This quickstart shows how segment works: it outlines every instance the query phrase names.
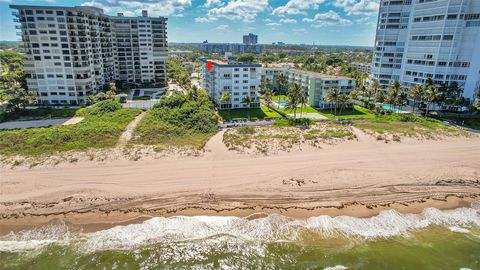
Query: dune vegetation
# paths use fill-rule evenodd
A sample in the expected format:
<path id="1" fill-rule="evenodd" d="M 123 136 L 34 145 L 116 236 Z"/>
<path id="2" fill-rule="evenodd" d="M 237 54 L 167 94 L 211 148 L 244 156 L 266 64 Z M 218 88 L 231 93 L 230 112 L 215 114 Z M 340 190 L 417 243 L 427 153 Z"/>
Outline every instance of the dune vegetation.
<path id="1" fill-rule="evenodd" d="M 0 130 L 0 154 L 5 155 L 15 155 L 30 156 L 75 150 L 85 150 L 91 148 L 106 148 L 113 147 L 126 127 L 140 112 L 140 110 L 124 109 L 116 102 L 108 100 L 100 102 L 89 108 L 80 109 L 76 111 L 76 116 L 83 116 L 84 120 L 74 125 L 58 126 L 54 126 L 42 128 L 37 128 L 10 130 Z"/>
<path id="2" fill-rule="evenodd" d="M 169 95 L 163 96 L 159 102 L 150 110 L 147 113 L 135 128 L 131 142 L 135 144 L 154 145 L 159 146 L 155 149 L 162 149 L 168 147 L 185 147 L 202 148 L 211 136 L 217 132 L 219 118 L 213 107 L 211 102 L 205 92 L 196 88 L 191 90 L 188 94 L 176 93 Z"/>

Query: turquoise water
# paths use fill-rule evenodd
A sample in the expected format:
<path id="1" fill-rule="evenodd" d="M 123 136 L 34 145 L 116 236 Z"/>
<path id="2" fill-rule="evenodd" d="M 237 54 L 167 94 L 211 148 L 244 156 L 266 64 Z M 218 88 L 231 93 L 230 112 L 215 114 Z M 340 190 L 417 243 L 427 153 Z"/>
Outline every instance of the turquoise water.
<path id="1" fill-rule="evenodd" d="M 386 111 L 387 110 L 399 113 L 399 112 L 403 112 L 403 111 L 390 105 L 382 105 L 382 109 L 383 107 Z"/>
<path id="2" fill-rule="evenodd" d="M 280 101 L 276 103 L 281 107 L 285 107 L 286 106 L 286 102 L 284 101 Z"/>
<path id="3" fill-rule="evenodd" d="M 92 233 L 83 233 L 61 222 L 53 222 L 47 225 L 5 236 L 0 238 L 0 269 L 330 269 L 386 269 L 390 270 L 419 269 L 480 269 L 480 216 L 476 209 L 466 208 L 445 211 L 429 208 L 418 214 L 401 214 L 393 210 L 381 212 L 378 216 L 367 218 L 317 216 L 306 219 L 293 219 L 278 215 L 252 220 L 234 217 L 154 217 L 142 223 L 116 227 Z"/>

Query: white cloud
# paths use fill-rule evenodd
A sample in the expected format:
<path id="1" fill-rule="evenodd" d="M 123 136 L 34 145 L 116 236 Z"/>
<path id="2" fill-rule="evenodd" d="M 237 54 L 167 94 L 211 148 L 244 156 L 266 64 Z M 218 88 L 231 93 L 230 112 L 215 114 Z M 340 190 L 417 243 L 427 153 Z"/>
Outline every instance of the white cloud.
<path id="1" fill-rule="evenodd" d="M 217 6 L 223 6 L 224 4 L 225 3 L 220 0 L 206 0 L 205 5 L 204 3 L 203 7 L 208 8 L 214 7 Z"/>
<path id="2" fill-rule="evenodd" d="M 280 19 L 281 24 L 282 23 L 293 24 L 297 23 L 297 20 L 293 19 L 289 19 L 285 18 L 286 19 Z"/>
<path id="3" fill-rule="evenodd" d="M 253 22 L 258 14 L 264 11 L 268 8 L 268 0 L 231 0 L 224 6 L 210 9 L 206 16 L 209 20 L 221 18 L 225 18 L 231 20 L 242 20 L 246 22 Z"/>
<path id="4" fill-rule="evenodd" d="M 199 17 L 198 17 L 193 20 L 196 22 L 203 23 L 212 22 L 218 20 L 215 18 Z"/>
<path id="5" fill-rule="evenodd" d="M 336 7 L 343 8 L 345 12 L 349 15 L 362 16 L 370 16 L 378 13 L 379 5 L 378 0 L 334 0 L 336 1 L 332 4 Z"/>
<path id="6" fill-rule="evenodd" d="M 225 30 L 229 29 L 229 25 L 223 24 L 218 26 L 214 29 L 219 30 Z"/>
<path id="7" fill-rule="evenodd" d="M 275 26 L 279 26 L 282 24 L 278 23 L 273 22 L 269 23 L 268 23 L 265 25 L 275 27 Z"/>
<path id="8" fill-rule="evenodd" d="M 291 14 L 289 15 L 296 14 L 304 14 L 308 13 L 306 11 L 310 9 L 318 9 L 320 4 L 324 3 L 326 1 L 324 0 L 289 0 L 284 6 L 280 6 L 274 9 L 272 13 L 278 15 Z"/>
<path id="9" fill-rule="evenodd" d="M 192 4 L 191 0 L 145 0 L 141 1 L 119 0 L 93 0 L 89 2 L 82 3 L 83 6 L 92 6 L 102 8 L 106 13 L 110 14 L 120 12 L 127 16 L 137 16 L 141 15 L 142 10 L 147 10 L 150 16 L 171 16 L 180 14 L 185 8 L 191 6 Z"/>
<path id="10" fill-rule="evenodd" d="M 339 14 L 332 10 L 328 11 L 330 12 L 324 13 L 317 13 L 314 17 L 313 19 L 308 18 L 304 18 L 303 21 L 305 22 L 312 23 L 312 27 L 336 26 L 349 25 L 353 24 L 350 20 L 342 18 Z"/>
<path id="11" fill-rule="evenodd" d="M 268 18 L 267 18 L 262 21 L 266 22 L 272 22 L 272 20 Z"/>

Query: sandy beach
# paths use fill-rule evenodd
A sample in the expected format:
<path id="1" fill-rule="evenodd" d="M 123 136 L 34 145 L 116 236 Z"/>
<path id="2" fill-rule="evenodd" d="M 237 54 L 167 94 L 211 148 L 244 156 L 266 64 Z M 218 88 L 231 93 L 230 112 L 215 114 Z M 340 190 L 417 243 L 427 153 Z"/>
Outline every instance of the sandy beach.
<path id="1" fill-rule="evenodd" d="M 100 163 L 83 161 L 75 163 L 62 163 L 55 167 L 0 168 L 0 235 L 59 218 L 80 226 L 85 230 L 95 230 L 119 224 L 140 222 L 151 216 L 194 215 L 232 215 L 252 218 L 272 213 L 278 213 L 293 217 L 305 217 L 323 214 L 331 215 L 370 216 L 387 209 L 416 213 L 427 207 L 446 209 L 469 206 L 480 194 L 480 140 L 478 136 L 432 140 L 404 139 L 400 142 L 385 143 L 365 134 L 357 134 L 358 140 L 341 142 L 335 145 L 325 145 L 321 148 L 298 145 L 292 150 L 270 155 L 253 155 L 228 151 L 222 141 L 223 132 L 219 132 L 207 143 L 206 152 L 198 157 L 180 157 L 148 158 L 137 161 L 127 160 L 113 160 Z"/>

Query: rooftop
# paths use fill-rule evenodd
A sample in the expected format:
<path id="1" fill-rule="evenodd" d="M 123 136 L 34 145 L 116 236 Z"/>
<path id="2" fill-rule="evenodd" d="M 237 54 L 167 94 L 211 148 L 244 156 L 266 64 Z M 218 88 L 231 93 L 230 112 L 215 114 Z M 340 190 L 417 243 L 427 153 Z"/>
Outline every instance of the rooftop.
<path id="1" fill-rule="evenodd" d="M 309 71 L 291 68 L 279 67 L 267 67 L 269 68 L 264 68 L 265 70 L 286 71 L 295 73 L 300 74 L 302 74 L 310 76 L 324 80 L 355 80 L 355 79 L 344 76 L 331 75 L 325 74 Z"/>
<path id="2" fill-rule="evenodd" d="M 207 59 L 203 60 L 205 62 L 211 61 L 213 65 L 220 66 L 229 67 L 242 66 L 257 67 L 261 67 L 261 64 L 257 63 L 241 62 L 232 61 L 228 62 L 223 60 Z"/>
<path id="3" fill-rule="evenodd" d="M 288 69 L 289 72 L 293 72 L 307 75 L 324 80 L 355 80 L 355 79 L 343 76 L 331 75 L 314 72 L 310 71 L 295 69 Z"/>
<path id="4" fill-rule="evenodd" d="M 112 15 L 104 14 L 104 10 L 103 9 L 91 6 L 52 6 L 32 5 L 10 5 L 9 7 L 12 9 L 22 10 L 25 9 L 42 9 L 59 10 L 63 10 L 80 11 L 93 13 L 93 14 L 106 16 L 115 19 L 115 18 L 124 19 L 131 19 L 136 18 L 134 19 L 143 18 L 153 19 L 160 18 L 167 20 L 167 18 L 165 17 L 157 17 L 149 16 L 145 17 L 141 16 L 132 16 L 134 17 L 124 16 Z"/>

